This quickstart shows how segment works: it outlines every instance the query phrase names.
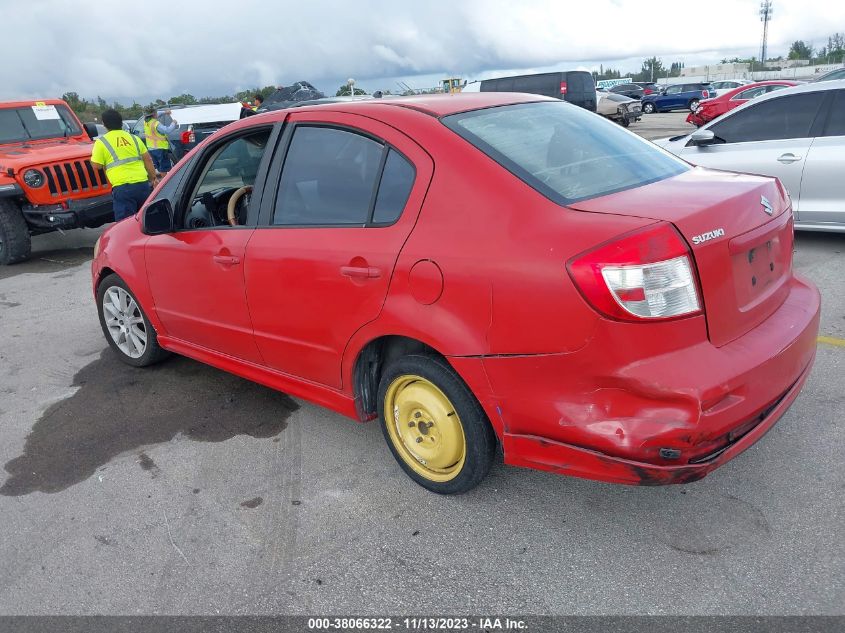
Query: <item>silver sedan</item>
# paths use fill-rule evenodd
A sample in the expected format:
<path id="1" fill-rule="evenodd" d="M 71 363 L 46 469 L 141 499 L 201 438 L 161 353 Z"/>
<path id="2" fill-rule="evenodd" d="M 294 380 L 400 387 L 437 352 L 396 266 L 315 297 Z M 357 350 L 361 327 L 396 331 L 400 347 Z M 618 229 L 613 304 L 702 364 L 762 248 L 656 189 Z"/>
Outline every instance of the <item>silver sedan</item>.
<path id="1" fill-rule="evenodd" d="M 795 229 L 845 232 L 845 79 L 800 85 L 763 95 L 721 116 L 690 134 L 653 141 L 658 145 L 693 164 L 719 169 L 778 177 L 791 195 L 796 220 Z"/>

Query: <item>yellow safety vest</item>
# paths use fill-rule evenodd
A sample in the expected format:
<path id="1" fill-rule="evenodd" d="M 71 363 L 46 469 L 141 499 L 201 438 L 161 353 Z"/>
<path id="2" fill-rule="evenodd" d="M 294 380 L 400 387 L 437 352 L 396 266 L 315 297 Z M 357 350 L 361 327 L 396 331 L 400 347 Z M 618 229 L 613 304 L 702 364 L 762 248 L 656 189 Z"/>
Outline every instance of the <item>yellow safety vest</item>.
<path id="1" fill-rule="evenodd" d="M 169 144 L 167 136 L 163 135 L 158 132 L 158 120 L 152 117 L 145 122 L 144 126 L 147 146 L 149 150 L 154 150 L 158 149 L 165 150 L 169 149 Z"/>
<path id="2" fill-rule="evenodd" d="M 108 180 L 112 186 L 148 181 L 148 175 L 143 162 L 143 155 L 145 151 L 138 138 L 122 130 L 113 130 L 99 137 L 95 142 L 92 152 L 92 159 L 104 166 Z M 98 148 L 98 143 L 105 151 Z"/>

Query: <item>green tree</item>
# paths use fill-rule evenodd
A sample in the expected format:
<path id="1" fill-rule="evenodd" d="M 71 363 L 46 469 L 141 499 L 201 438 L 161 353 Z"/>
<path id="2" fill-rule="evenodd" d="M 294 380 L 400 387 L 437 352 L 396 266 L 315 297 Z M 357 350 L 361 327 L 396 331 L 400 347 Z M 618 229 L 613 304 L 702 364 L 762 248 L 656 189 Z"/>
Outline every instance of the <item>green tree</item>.
<path id="1" fill-rule="evenodd" d="M 668 71 L 663 65 L 661 60 L 656 56 L 643 60 L 640 72 L 633 75 L 632 79 L 635 81 L 656 81 L 661 77 L 666 77 Z"/>
<path id="2" fill-rule="evenodd" d="M 197 99 L 192 95 L 187 93 L 183 93 L 182 95 L 176 96 L 170 98 L 169 103 L 175 104 L 194 105 L 198 103 Z"/>
<path id="3" fill-rule="evenodd" d="M 342 84 L 334 96 L 350 96 L 350 88 L 348 84 Z M 355 87 L 354 90 L 354 95 L 366 95 L 367 93 L 363 89 Z"/>
<path id="4" fill-rule="evenodd" d="M 813 56 L 813 48 L 801 40 L 793 41 L 788 54 L 788 59 L 792 60 L 796 60 L 800 59 L 805 60 L 810 60 Z"/>

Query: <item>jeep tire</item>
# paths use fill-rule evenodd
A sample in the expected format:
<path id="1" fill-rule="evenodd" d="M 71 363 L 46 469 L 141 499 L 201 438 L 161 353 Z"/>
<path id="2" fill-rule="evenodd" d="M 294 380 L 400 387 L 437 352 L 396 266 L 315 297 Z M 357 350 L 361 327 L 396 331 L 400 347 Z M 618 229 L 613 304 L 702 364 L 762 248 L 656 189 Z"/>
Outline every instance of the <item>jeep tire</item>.
<path id="1" fill-rule="evenodd" d="M 8 199 L 0 199 L 0 265 L 7 265 L 21 262 L 29 258 L 31 253 L 31 240 L 28 227 L 19 207 L 16 203 Z"/>

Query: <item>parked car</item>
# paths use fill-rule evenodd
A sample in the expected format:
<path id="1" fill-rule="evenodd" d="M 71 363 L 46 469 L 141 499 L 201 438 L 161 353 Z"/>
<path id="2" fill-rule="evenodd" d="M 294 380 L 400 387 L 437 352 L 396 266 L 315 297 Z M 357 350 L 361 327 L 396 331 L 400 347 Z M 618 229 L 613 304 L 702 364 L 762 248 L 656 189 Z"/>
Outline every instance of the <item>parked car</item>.
<path id="1" fill-rule="evenodd" d="M 657 83 L 653 82 L 632 82 L 633 84 L 638 86 L 643 89 L 644 96 L 647 95 L 659 93 L 661 89 Z"/>
<path id="2" fill-rule="evenodd" d="M 0 266 L 18 263 L 28 259 L 31 253 L 31 236 L 54 231 L 97 226 L 113 221 L 111 188 L 103 170 L 96 168 L 90 161 L 93 139 L 99 134 L 96 125 L 91 123 L 82 124 L 65 101 L 45 99 L 41 101 L 0 102 Z"/>
<path id="3" fill-rule="evenodd" d="M 243 119 L 208 139 L 158 186 L 139 215 L 112 225 L 94 246 L 93 288 L 105 338 L 121 360 L 133 366 L 151 365 L 175 351 L 363 421 L 377 419 L 398 465 L 418 484 L 438 493 L 462 493 L 486 476 L 500 443 L 507 463 L 611 482 L 648 485 L 693 482 L 761 439 L 795 400 L 813 364 L 819 320 L 820 293 L 792 270 L 792 216 L 786 192 L 774 178 L 728 174 L 694 167 L 604 119 L 559 100 L 523 94 L 479 93 L 375 100 L 283 110 Z M 216 165 L 241 155 L 241 177 L 229 178 Z"/>
<path id="4" fill-rule="evenodd" d="M 164 125 L 169 125 L 171 116 L 177 120 L 179 126 L 167 136 L 170 142 L 173 162 L 177 162 L 188 152 L 200 142 L 224 126 L 239 119 L 242 107 L 239 102 L 230 103 L 189 106 L 171 115 L 167 115 L 162 111 L 159 118 Z M 144 124 L 146 119 L 140 118 L 131 132 L 145 140 Z"/>
<path id="5" fill-rule="evenodd" d="M 137 122 L 137 119 L 123 119 L 123 130 L 131 133 Z"/>
<path id="6" fill-rule="evenodd" d="M 797 85 L 797 82 L 784 80 L 773 80 L 747 84 L 727 91 L 717 97 L 701 101 L 696 109 L 688 115 L 686 121 L 699 127 L 730 110 L 743 104 L 747 101 L 776 90 Z"/>
<path id="7" fill-rule="evenodd" d="M 845 232 L 845 188 L 841 182 L 845 170 L 845 80 L 834 81 L 803 84 L 762 95 L 729 112 L 690 134 L 654 142 L 693 164 L 721 169 L 767 175 L 779 178 L 790 194 L 796 219 L 795 229 Z"/>
<path id="8" fill-rule="evenodd" d="M 647 114 L 687 109 L 692 111 L 698 106 L 699 101 L 712 97 L 708 83 L 693 83 L 689 84 L 677 84 L 668 86 L 659 93 L 642 97 L 642 110 Z"/>
<path id="9" fill-rule="evenodd" d="M 821 82 L 828 81 L 845 79 L 845 68 L 840 68 L 826 73 L 818 77 L 811 80 L 813 82 Z"/>
<path id="10" fill-rule="evenodd" d="M 709 83 L 709 87 L 712 91 L 714 96 L 719 96 L 730 90 L 754 83 L 752 80 L 736 79 L 734 80 L 723 80 L 711 82 Z"/>
<path id="11" fill-rule="evenodd" d="M 628 83 L 626 84 L 619 84 L 610 88 L 608 92 L 619 94 L 630 98 L 639 100 L 644 96 L 645 92 L 641 86 L 633 83 Z"/>
<path id="12" fill-rule="evenodd" d="M 597 113 L 626 127 L 632 122 L 639 121 L 642 115 L 642 111 L 639 101 L 620 94 L 602 91 L 597 93 L 598 97 L 597 109 Z"/>
<path id="13" fill-rule="evenodd" d="M 567 71 L 515 76 L 484 80 L 480 82 L 480 92 L 519 92 L 554 97 L 595 112 L 597 105 L 596 87 L 592 74 L 585 71 Z"/>

